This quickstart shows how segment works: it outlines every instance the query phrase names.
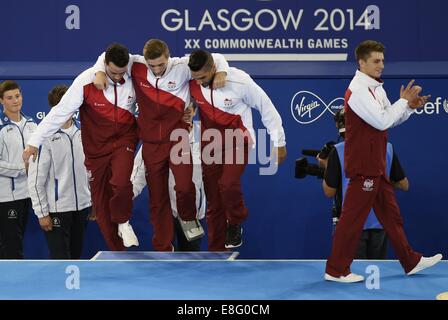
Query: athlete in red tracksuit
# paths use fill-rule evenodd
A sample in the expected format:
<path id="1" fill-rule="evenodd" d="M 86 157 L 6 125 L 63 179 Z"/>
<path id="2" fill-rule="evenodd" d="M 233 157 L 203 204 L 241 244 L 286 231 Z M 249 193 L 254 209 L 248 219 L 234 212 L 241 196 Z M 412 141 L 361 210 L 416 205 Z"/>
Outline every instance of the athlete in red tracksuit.
<path id="1" fill-rule="evenodd" d="M 170 57 L 168 48 L 165 42 L 157 39 L 151 39 L 146 43 L 143 51 L 145 56 L 131 55 L 129 65 L 136 94 L 138 106 L 138 120 L 139 136 L 143 143 L 142 151 L 145 164 L 148 173 L 147 180 L 150 196 L 150 219 L 153 226 L 153 248 L 158 251 L 172 251 L 173 227 L 168 185 L 169 170 L 170 168 L 175 179 L 175 185 L 178 213 L 183 221 L 193 221 L 196 217 L 196 191 L 192 180 L 193 162 L 176 164 L 171 160 L 171 149 L 178 141 L 171 141 L 170 136 L 177 128 L 185 131 L 186 137 L 183 141 L 188 145 L 182 150 L 189 150 L 188 129 L 189 125 L 182 120 L 184 112 L 190 101 L 189 81 L 191 77 L 191 73 L 188 67 L 188 57 L 176 58 Z M 104 81 L 100 71 L 104 71 L 104 58 L 101 54 L 95 66 L 97 73 L 99 86 Z M 226 72 L 229 66 L 222 55 L 215 55 L 218 71 Z M 224 72 L 221 76 L 225 76 Z"/>
<path id="2" fill-rule="evenodd" d="M 384 48 L 381 43 L 374 41 L 365 41 L 356 48 L 356 58 L 360 67 L 350 84 L 345 96 L 346 139 L 345 146 L 345 173 L 350 180 L 345 196 L 340 220 L 334 234 L 332 252 L 327 262 L 325 280 L 341 282 L 355 282 L 362 281 L 363 277 L 350 272 L 350 265 L 353 259 L 365 221 L 372 207 L 388 236 L 403 268 L 408 275 L 413 274 L 433 265 L 443 257 L 439 254 L 427 259 L 412 249 L 408 242 L 403 229 L 403 222 L 392 185 L 387 176 L 386 161 L 387 129 L 403 122 L 409 118 L 416 108 L 423 106 L 429 96 L 418 97 L 421 88 L 417 86 L 412 87 L 412 82 L 406 87 L 401 89 L 400 99 L 392 105 L 388 99 L 380 78 L 384 65 Z"/>
<path id="3" fill-rule="evenodd" d="M 240 180 L 248 161 L 248 152 L 255 142 L 255 134 L 252 123 L 252 109 L 259 110 L 262 121 L 273 141 L 279 164 L 286 158 L 285 135 L 280 115 L 265 92 L 244 71 L 234 68 L 229 68 L 225 86 L 218 89 L 211 88 L 210 84 L 215 74 L 215 68 L 212 55 L 204 50 L 195 50 L 190 56 L 189 64 L 194 80 L 190 80 L 190 91 L 200 110 L 202 137 L 201 145 L 204 182 L 208 205 L 207 214 L 208 240 L 209 251 L 220 251 L 232 248 L 239 247 L 242 243 L 242 230 L 241 225 L 248 215 L 248 211 L 244 204 Z M 216 141 L 210 142 L 207 136 L 219 131 L 223 144 L 213 146 Z M 210 160 L 207 152 L 213 148 L 216 152 L 210 152 Z M 229 139 L 229 133 L 237 138 Z"/>
<path id="4" fill-rule="evenodd" d="M 137 128 L 134 114 L 135 108 L 135 95 L 132 83 L 129 77 L 126 73 L 129 56 L 127 49 L 121 45 L 115 44 L 110 46 L 106 52 L 107 68 L 110 84 L 107 90 L 97 90 L 93 84 L 95 74 L 93 68 L 86 70 L 77 77 L 59 103 L 51 111 L 39 125 L 29 141 L 23 157 L 26 162 L 42 143 L 46 139 L 54 133 L 79 109 L 82 128 L 82 140 L 85 156 L 85 165 L 90 174 L 90 183 L 93 206 L 101 232 L 110 250 L 123 250 L 125 246 L 138 245 L 138 241 L 128 222 L 131 216 L 133 191 L 130 179 L 133 167 L 134 153 L 137 141 Z"/>

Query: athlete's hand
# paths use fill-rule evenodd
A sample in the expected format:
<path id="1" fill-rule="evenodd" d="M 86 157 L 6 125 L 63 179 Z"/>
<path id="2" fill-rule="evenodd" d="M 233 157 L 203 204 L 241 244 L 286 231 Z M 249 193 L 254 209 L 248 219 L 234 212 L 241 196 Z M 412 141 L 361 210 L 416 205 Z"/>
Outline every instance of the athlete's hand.
<path id="1" fill-rule="evenodd" d="M 105 73 L 101 71 L 97 71 L 99 72 L 96 72 L 94 82 L 93 82 L 95 87 L 99 90 L 103 90 L 107 89 L 108 85 L 108 83 L 106 73 Z"/>
<path id="2" fill-rule="evenodd" d="M 406 87 L 406 88 L 402 85 L 400 89 L 400 97 L 407 100 L 410 108 L 415 109 L 421 107 L 427 102 L 430 97 L 430 95 L 423 96 L 419 96 L 423 88 L 417 85 L 413 85 L 415 80 L 411 80 Z"/>
<path id="3" fill-rule="evenodd" d="M 287 153 L 286 146 L 282 146 L 284 147 L 274 147 L 273 152 L 273 158 L 276 160 L 276 164 L 279 165 L 283 163 L 286 158 Z"/>
<path id="4" fill-rule="evenodd" d="M 214 77 L 212 85 L 213 89 L 216 89 L 224 87 L 226 82 L 227 73 L 225 72 L 217 72 Z"/>
<path id="5" fill-rule="evenodd" d="M 44 231 L 51 231 L 53 226 L 51 217 L 49 215 L 42 218 L 39 218 L 39 223 L 41 227 Z"/>
<path id="6" fill-rule="evenodd" d="M 38 148 L 35 147 L 30 145 L 26 145 L 26 147 L 23 152 L 22 157 L 26 167 L 29 163 L 29 160 L 32 155 L 33 157 L 33 163 L 36 159 L 38 154 Z"/>

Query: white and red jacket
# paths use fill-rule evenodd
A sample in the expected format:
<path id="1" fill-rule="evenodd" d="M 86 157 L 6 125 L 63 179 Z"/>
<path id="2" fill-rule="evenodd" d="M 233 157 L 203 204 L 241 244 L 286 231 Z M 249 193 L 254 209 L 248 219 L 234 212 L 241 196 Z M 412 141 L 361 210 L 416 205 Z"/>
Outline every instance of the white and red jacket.
<path id="1" fill-rule="evenodd" d="M 388 99 L 381 80 L 374 79 L 357 69 L 355 76 L 352 80 L 345 94 L 345 125 L 346 125 L 344 158 L 346 176 L 350 178 L 357 175 L 372 176 L 387 175 L 386 170 L 386 159 L 387 129 L 403 122 L 408 119 L 414 110 L 409 108 L 407 100 L 401 98 L 392 105 Z"/>
<path id="2" fill-rule="evenodd" d="M 137 130 L 135 118 L 135 94 L 132 83 L 126 73 L 120 83 L 114 83 L 108 78 L 110 84 L 106 90 L 97 90 L 93 84 L 95 74 L 92 67 L 79 75 L 62 98 L 58 105 L 53 108 L 39 125 L 27 144 L 38 147 L 53 134 L 79 109 L 82 128 L 82 139 L 85 154 L 87 158 L 94 158 L 109 154 L 117 147 L 124 146 L 135 146 L 137 139 Z"/>
<path id="3" fill-rule="evenodd" d="M 199 85 L 195 80 L 190 80 L 190 88 L 191 94 L 200 108 L 201 127 L 203 131 L 211 128 L 220 130 L 222 133 L 226 129 L 240 129 L 244 132 L 249 132 L 252 144 L 256 142 L 255 133 L 253 128 L 252 107 L 261 113 L 261 119 L 268 132 L 275 147 L 281 147 L 286 145 L 284 130 L 282 126 L 282 120 L 278 112 L 270 99 L 261 87 L 259 87 L 249 75 L 243 71 L 232 67 L 228 70 L 226 84 L 223 88 L 213 89 Z"/>
<path id="4" fill-rule="evenodd" d="M 85 158 L 81 138 L 81 131 L 78 123 L 74 122 L 71 127 L 59 130 L 42 144 L 39 150 L 38 159 L 34 162 L 30 162 L 28 177 L 28 185 L 34 211 L 38 218 L 48 216 L 49 212 L 54 213 L 60 212 L 79 211 L 91 206 L 91 195 L 87 176 L 87 172 L 84 162 Z"/>
<path id="5" fill-rule="evenodd" d="M 37 125 L 32 118 L 28 118 L 23 113 L 21 121 L 17 123 L 10 120 L 4 113 L 0 111 L 0 202 L 6 202 L 24 199 L 29 197 L 25 165 L 22 159 L 22 154 L 29 138 L 35 130 Z"/>
<path id="6" fill-rule="evenodd" d="M 173 57 L 169 57 L 166 70 L 162 76 L 156 76 L 147 65 L 143 56 L 137 55 L 130 55 L 129 68 L 129 73 L 131 74 L 137 98 L 139 113 L 138 117 L 139 135 L 143 142 L 156 143 L 166 142 L 170 141 L 170 135 L 172 131 L 179 128 L 188 129 L 188 125 L 182 120 L 184 110 L 190 101 L 189 81 L 191 78 L 191 72 L 188 66 L 188 57 L 179 58 Z M 228 65 L 224 57 L 219 54 L 213 54 L 217 71 L 221 71 L 228 72 Z M 104 58 L 104 52 L 98 59 L 94 67 L 95 71 L 105 71 Z"/>

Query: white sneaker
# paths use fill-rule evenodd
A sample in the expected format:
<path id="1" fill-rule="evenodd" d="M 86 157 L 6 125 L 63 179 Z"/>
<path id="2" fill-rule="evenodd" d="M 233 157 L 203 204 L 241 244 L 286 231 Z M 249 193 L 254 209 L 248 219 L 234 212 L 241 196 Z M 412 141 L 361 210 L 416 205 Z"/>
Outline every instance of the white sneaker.
<path id="1" fill-rule="evenodd" d="M 419 272 L 436 264 L 443 258 L 442 254 L 437 254 L 431 257 L 421 257 L 420 261 L 419 262 L 411 271 L 407 273 L 408 276 Z"/>
<path id="2" fill-rule="evenodd" d="M 364 281 L 364 277 L 363 276 L 352 273 L 351 273 L 346 276 L 334 277 L 326 273 L 325 272 L 325 277 L 324 275 L 325 280 L 330 281 L 340 282 L 345 283 L 351 283 Z"/>
<path id="3" fill-rule="evenodd" d="M 127 221 L 127 222 L 119 224 L 118 225 L 118 236 L 122 238 L 123 240 L 124 247 L 139 246 L 139 243 L 137 238 L 133 230 L 131 224 L 130 226 L 129 221 Z"/>

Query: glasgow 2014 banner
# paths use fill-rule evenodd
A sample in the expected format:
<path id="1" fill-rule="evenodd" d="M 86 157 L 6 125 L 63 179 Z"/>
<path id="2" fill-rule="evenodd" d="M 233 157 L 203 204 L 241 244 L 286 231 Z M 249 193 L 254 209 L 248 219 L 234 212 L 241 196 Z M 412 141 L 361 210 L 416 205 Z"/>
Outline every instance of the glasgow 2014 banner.
<path id="1" fill-rule="evenodd" d="M 8 41 L 3 43 L 0 53 L 0 61 L 90 61 L 111 42 L 116 41 L 128 45 L 132 52 L 140 53 L 146 40 L 153 38 L 164 39 L 170 47 L 173 56 L 182 56 L 199 47 L 226 54 L 229 60 L 314 61 L 353 61 L 352 51 L 358 42 L 367 39 L 378 39 L 387 45 L 389 61 L 431 61 L 446 60 L 448 49 L 446 38 L 446 17 L 448 2 L 436 0 L 361 1 L 357 0 L 338 1 L 246 0 L 168 0 L 162 1 L 122 0 L 54 0 L 32 1 L 18 0 L 2 3 L 2 34 Z"/>

